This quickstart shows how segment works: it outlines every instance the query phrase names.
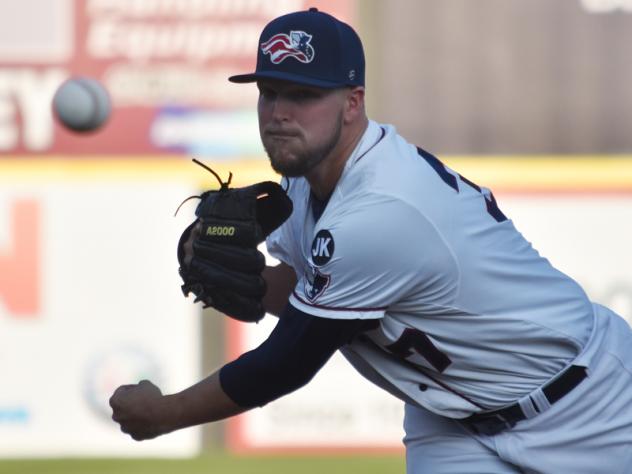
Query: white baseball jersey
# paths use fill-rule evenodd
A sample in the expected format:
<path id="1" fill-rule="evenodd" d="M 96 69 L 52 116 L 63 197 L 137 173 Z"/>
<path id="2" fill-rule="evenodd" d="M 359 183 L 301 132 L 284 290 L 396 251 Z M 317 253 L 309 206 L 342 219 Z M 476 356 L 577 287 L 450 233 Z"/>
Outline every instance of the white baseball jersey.
<path id="1" fill-rule="evenodd" d="M 341 319 L 376 319 L 376 327 L 340 350 L 365 377 L 407 402 L 422 406 L 440 415 L 461 418 L 482 409 L 498 408 L 514 402 L 546 382 L 573 360 L 586 344 L 593 327 L 593 307 L 578 284 L 556 269 L 531 246 L 499 209 L 492 194 L 451 170 L 429 154 L 406 142 L 392 127 L 371 122 L 348 161 L 322 215 L 315 219 L 308 182 L 303 178 L 289 179 L 288 193 L 294 204 L 293 214 L 267 241 L 269 253 L 296 269 L 298 281 L 289 302 L 303 312 L 319 317 Z"/>

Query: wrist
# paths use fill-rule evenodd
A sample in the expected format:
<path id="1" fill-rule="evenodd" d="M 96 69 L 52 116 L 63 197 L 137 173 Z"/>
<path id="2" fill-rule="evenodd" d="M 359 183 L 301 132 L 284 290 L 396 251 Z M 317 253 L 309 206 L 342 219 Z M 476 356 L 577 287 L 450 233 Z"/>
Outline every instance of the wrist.
<path id="1" fill-rule="evenodd" d="M 157 411 L 158 429 L 161 434 L 166 434 L 186 426 L 182 421 L 182 414 L 183 408 L 182 403 L 179 403 L 177 394 L 171 394 L 169 395 L 163 395 L 160 399 L 156 407 Z"/>

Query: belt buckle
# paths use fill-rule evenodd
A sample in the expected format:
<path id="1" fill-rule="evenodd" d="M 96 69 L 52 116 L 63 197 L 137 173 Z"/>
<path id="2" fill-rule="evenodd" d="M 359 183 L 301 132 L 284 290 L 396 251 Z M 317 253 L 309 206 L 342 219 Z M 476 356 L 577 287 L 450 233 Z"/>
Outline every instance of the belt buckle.
<path id="1" fill-rule="evenodd" d="M 468 420 L 468 426 L 477 434 L 492 436 L 497 434 L 507 429 L 513 428 L 516 424 L 515 422 L 510 422 L 498 414 L 491 414 L 487 416 L 483 414 L 478 414 L 476 420 Z"/>

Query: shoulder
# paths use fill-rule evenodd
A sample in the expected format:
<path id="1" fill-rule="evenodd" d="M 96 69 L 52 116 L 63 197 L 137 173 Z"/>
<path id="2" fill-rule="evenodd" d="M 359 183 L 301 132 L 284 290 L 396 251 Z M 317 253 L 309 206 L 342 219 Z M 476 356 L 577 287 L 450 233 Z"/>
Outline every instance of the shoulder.
<path id="1" fill-rule="evenodd" d="M 311 242 L 305 249 L 308 259 L 305 273 L 299 283 L 291 301 L 308 313 L 333 318 L 370 318 L 381 317 L 387 308 L 414 295 L 422 295 L 426 292 L 439 295 L 451 295 L 458 280 L 458 267 L 449 247 L 428 219 L 416 209 L 403 201 L 386 195 L 373 193 L 366 195 L 364 200 L 337 207 L 334 212 L 326 212 L 315 227 Z"/>
<path id="2" fill-rule="evenodd" d="M 428 204 L 427 197 L 435 193 L 444 194 L 454 190 L 445 184 L 445 182 L 437 172 L 438 167 L 442 166 L 441 162 L 431 154 L 411 143 L 401 136 L 393 126 L 370 122 L 374 129 L 374 144 L 367 152 L 351 158 L 348 163 L 339 184 L 340 192 L 351 198 L 368 193 L 378 193 L 395 196 L 407 201 L 419 204 Z M 455 173 L 449 176 L 456 179 Z M 445 174 L 451 173 L 446 169 Z"/>
<path id="3" fill-rule="evenodd" d="M 418 208 L 398 196 L 376 192 L 367 192 L 342 205 L 336 205 L 324 215 L 315 228 L 311 251 L 317 260 L 320 253 L 327 251 L 330 259 L 342 264 L 346 267 L 367 265 L 384 268 L 392 268 L 396 267 L 402 271 L 418 268 L 421 259 L 427 264 L 430 256 L 434 259 L 441 259 L 444 266 L 453 260 L 451 252 L 439 230 L 432 221 Z M 329 245 L 331 250 L 324 246 Z"/>

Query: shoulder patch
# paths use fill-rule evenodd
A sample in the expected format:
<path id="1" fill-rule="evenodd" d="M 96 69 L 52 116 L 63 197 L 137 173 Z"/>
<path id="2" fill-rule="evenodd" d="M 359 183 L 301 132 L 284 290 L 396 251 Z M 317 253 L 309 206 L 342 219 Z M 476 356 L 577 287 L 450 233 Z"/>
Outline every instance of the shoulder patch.
<path id="1" fill-rule="evenodd" d="M 324 265 L 332 258 L 335 248 L 333 236 L 328 230 L 323 229 L 318 232 L 313 240 L 311 248 L 312 260 L 315 265 L 320 266 Z"/>
<path id="2" fill-rule="evenodd" d="M 311 275 L 307 274 L 305 276 L 305 282 L 304 291 L 305 295 L 309 301 L 313 303 L 325 290 L 329 286 L 330 280 L 330 276 L 320 273 L 317 269 L 312 267 L 311 270 Z"/>

